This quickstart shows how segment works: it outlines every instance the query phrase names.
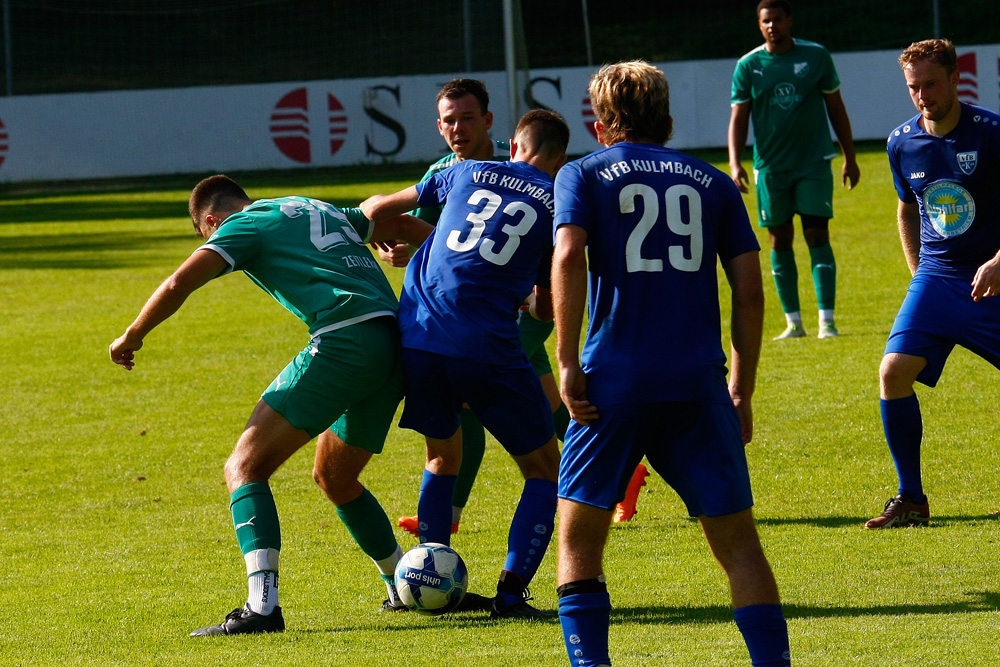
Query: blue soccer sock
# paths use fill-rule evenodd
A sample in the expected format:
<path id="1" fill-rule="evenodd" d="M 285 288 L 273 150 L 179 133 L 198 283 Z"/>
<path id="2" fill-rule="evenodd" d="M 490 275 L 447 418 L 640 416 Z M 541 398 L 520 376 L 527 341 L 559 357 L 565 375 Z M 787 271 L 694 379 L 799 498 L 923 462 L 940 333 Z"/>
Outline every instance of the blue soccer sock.
<path id="1" fill-rule="evenodd" d="M 518 586 L 498 586 L 498 591 L 506 603 L 513 604 L 523 599 L 523 589 L 528 586 L 534 576 L 551 540 L 556 509 L 557 482 L 541 479 L 527 479 L 517 508 L 511 523 L 508 539 L 508 552 L 504 567 L 505 572 L 513 573 L 517 578 L 506 577 L 513 582 L 520 580 L 523 584 L 518 591 Z"/>
<path id="2" fill-rule="evenodd" d="M 734 609 L 734 615 L 737 625 L 745 640 L 754 667 L 785 667 L 791 665 L 789 641 L 786 621 L 780 604 L 757 604 Z"/>
<path id="3" fill-rule="evenodd" d="M 559 617 L 567 651 L 571 664 L 578 667 L 596 667 L 600 665 L 610 665 L 608 642 L 611 602 L 602 576 L 602 580 L 590 580 L 570 583 L 559 588 Z"/>
<path id="4" fill-rule="evenodd" d="M 452 516 L 452 499 L 456 479 L 456 475 L 437 475 L 425 469 L 423 475 L 418 504 L 419 530 L 421 543 L 434 542 L 450 546 Z"/>
<path id="5" fill-rule="evenodd" d="M 881 413 L 886 439 L 895 464 L 899 480 L 899 494 L 907 496 L 915 503 L 920 504 L 927 501 L 922 486 L 920 467 L 920 451 L 922 439 L 922 418 L 918 398 L 914 394 L 905 398 L 880 400 Z"/>

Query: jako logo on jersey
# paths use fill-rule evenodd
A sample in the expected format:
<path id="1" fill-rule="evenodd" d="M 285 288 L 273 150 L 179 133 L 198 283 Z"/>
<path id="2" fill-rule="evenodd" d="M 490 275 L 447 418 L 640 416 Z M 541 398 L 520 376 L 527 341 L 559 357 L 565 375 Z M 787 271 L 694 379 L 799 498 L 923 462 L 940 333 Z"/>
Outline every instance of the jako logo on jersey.
<path id="1" fill-rule="evenodd" d="M 583 99 L 582 118 L 586 129 L 594 138 L 594 139 L 599 141 L 594 123 L 597 120 L 591 104 L 591 98 L 588 96 Z"/>
<path id="2" fill-rule="evenodd" d="M 0 166 L 2 166 L 6 156 L 9 146 L 9 134 L 1 119 L 0 120 Z"/>
<path id="3" fill-rule="evenodd" d="M 800 63 L 794 63 L 793 68 L 794 74 L 797 76 L 802 77 L 806 76 L 809 72 L 809 62 L 802 62 Z"/>
<path id="4" fill-rule="evenodd" d="M 957 161 L 962 172 L 967 175 L 971 175 L 974 171 L 977 165 L 977 161 L 978 151 L 971 151 L 956 154 Z"/>
<path id="5" fill-rule="evenodd" d="M 921 171 L 919 172 L 911 172 L 910 177 L 910 179 L 918 179 L 923 178 L 926 176 L 925 172 Z"/>
<path id="6" fill-rule="evenodd" d="M 974 221 L 976 208 L 974 200 L 968 191 L 960 185 L 952 182 L 942 181 L 933 184 L 923 191 L 924 207 L 930 221 L 935 229 L 941 236 L 948 238 L 960 235 L 968 229 Z"/>
<path id="7" fill-rule="evenodd" d="M 958 87 L 958 94 L 960 101 L 977 104 L 979 103 L 978 80 L 977 56 L 976 52 L 969 52 L 958 57 L 958 68 L 960 75 Z"/>
<path id="8" fill-rule="evenodd" d="M 312 162 L 312 147 L 307 87 L 302 87 L 288 93 L 278 101 L 270 118 L 270 131 L 275 145 L 284 155 L 297 162 L 308 164 Z M 327 93 L 327 129 L 329 141 L 329 155 L 334 155 L 343 145 L 347 132 L 347 116 L 341 103 L 334 95 Z M 326 137 L 322 144 L 326 145 Z"/>

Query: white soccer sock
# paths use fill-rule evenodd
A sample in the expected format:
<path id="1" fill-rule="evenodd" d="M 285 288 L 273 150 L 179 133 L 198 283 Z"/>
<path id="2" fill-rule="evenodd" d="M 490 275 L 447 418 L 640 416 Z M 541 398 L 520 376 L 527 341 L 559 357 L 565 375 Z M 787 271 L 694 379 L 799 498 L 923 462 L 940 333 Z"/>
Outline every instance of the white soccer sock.
<path id="1" fill-rule="evenodd" d="M 249 592 L 247 603 L 252 612 L 264 615 L 270 615 L 278 605 L 278 573 L 270 571 L 262 571 L 251 574 L 248 578 Z"/>
<path id="2" fill-rule="evenodd" d="M 396 566 L 401 558 L 403 553 L 401 546 L 397 544 L 397 547 L 391 556 L 381 560 L 376 560 L 372 559 L 381 575 L 390 577 L 394 576 Z"/>
<path id="3" fill-rule="evenodd" d="M 452 506 L 452 524 L 459 523 L 461 518 L 464 507 Z"/>
<path id="4" fill-rule="evenodd" d="M 819 322 L 820 326 L 827 324 L 834 324 L 834 309 L 819 309 Z"/>
<path id="5" fill-rule="evenodd" d="M 786 321 L 789 326 L 802 326 L 802 318 L 800 310 L 792 313 L 785 313 Z"/>

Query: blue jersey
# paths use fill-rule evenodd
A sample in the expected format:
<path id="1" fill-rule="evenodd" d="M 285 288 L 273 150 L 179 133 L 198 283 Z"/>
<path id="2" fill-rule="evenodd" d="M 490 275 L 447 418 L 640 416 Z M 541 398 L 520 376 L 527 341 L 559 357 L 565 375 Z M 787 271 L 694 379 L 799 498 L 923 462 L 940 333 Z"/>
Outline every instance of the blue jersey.
<path id="1" fill-rule="evenodd" d="M 1000 159 L 1000 115 L 983 108 L 963 103 L 958 125 L 944 137 L 935 137 L 922 130 L 919 114 L 896 129 L 888 138 L 888 155 L 899 200 L 908 203 L 918 202 L 921 222 L 919 271 L 972 278 L 979 266 L 994 256 L 1000 247 Z"/>
<path id="2" fill-rule="evenodd" d="M 722 349 L 716 256 L 724 261 L 759 248 L 740 193 L 728 176 L 699 159 L 658 145 L 619 143 L 566 165 L 557 173 L 555 225 L 573 224 L 586 229 L 590 278 L 589 324 L 581 361 L 588 378 L 588 399 L 600 408 L 636 402 L 728 399 L 725 380 L 725 355 Z"/>
<path id="3" fill-rule="evenodd" d="M 420 207 L 444 204 L 438 224 L 407 267 L 401 296 L 400 317 L 403 346 L 449 356 L 503 364 L 519 362 L 524 359 L 517 322 L 518 310 L 539 279 L 547 286 L 547 272 L 541 269 L 551 255 L 552 239 L 553 182 L 551 176 L 526 163 L 465 160 L 417 185 Z"/>

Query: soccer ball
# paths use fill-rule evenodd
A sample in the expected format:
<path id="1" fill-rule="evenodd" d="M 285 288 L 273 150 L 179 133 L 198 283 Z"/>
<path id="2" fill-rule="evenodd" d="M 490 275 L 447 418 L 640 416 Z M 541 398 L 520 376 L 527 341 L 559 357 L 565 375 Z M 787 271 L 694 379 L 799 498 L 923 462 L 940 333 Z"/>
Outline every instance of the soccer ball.
<path id="1" fill-rule="evenodd" d="M 466 565 L 458 553 L 449 547 L 438 543 L 424 543 L 410 549 L 401 558 L 395 569 L 396 588 L 401 600 L 409 609 L 433 616 L 454 610 L 464 597 L 468 583 L 468 578 Z"/>

